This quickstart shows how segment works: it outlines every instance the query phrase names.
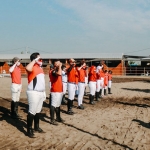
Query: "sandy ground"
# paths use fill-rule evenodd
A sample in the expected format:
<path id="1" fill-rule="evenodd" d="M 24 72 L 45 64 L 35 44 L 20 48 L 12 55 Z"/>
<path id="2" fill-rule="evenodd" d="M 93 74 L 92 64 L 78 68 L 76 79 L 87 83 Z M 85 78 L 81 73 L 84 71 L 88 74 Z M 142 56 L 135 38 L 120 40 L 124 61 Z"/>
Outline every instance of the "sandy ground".
<path id="1" fill-rule="evenodd" d="M 89 105 L 88 102 L 89 102 L 88 97 L 84 96 L 84 102 L 85 110 L 81 110 L 77 109 L 77 102 L 75 98 L 74 107 L 75 115 L 71 116 L 65 113 L 67 109 L 65 105 L 61 106 L 62 113 L 60 114 L 65 121 L 65 123 L 54 126 L 49 123 L 50 118 L 48 104 L 48 99 L 44 101 L 42 113 L 40 119 L 41 119 L 40 126 L 46 133 L 42 134 L 36 132 L 36 138 L 31 139 L 26 136 L 26 119 L 28 108 L 26 96 L 27 80 L 26 78 L 23 78 L 23 90 L 21 94 L 21 98 L 20 103 L 19 112 L 23 119 L 15 120 L 10 117 L 10 110 L 11 94 L 10 89 L 11 79 L 7 77 L 3 78 L 0 78 L 0 136 L 0 149 L 18 149 L 22 150 L 33 149 L 39 149 L 45 150 L 49 149 L 68 150 L 93 150 L 97 149 L 106 150 L 120 150 L 127 149 L 150 150 L 150 82 L 149 78 L 120 78 L 121 77 L 114 78 L 112 86 L 112 92 L 113 94 L 105 96 L 101 101 L 96 103 L 96 105 Z M 48 80 L 48 76 L 46 76 L 46 90 L 47 98 L 49 95 Z"/>

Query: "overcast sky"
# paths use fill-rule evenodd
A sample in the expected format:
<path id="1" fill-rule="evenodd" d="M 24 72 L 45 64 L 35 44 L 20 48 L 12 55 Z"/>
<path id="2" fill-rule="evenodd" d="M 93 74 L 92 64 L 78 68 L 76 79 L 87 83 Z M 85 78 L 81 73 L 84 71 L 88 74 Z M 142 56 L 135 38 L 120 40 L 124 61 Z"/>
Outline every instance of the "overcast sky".
<path id="1" fill-rule="evenodd" d="M 19 53 L 25 50 L 25 46 L 31 52 L 37 51 L 42 52 L 54 53 L 61 52 L 85 52 L 114 53 L 126 53 L 132 55 L 150 55 L 150 0 L 0 0 L 0 53 Z"/>

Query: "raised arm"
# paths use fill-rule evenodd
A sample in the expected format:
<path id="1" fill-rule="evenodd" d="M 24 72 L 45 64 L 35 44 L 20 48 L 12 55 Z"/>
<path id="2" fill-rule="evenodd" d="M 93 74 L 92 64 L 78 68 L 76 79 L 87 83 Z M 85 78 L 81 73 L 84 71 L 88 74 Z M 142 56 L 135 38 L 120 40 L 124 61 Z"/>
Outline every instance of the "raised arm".
<path id="1" fill-rule="evenodd" d="M 37 57 L 37 58 L 30 62 L 26 67 L 26 69 L 28 72 L 32 72 L 33 67 L 36 62 L 41 58 L 39 57 Z"/>
<path id="2" fill-rule="evenodd" d="M 9 72 L 12 73 L 14 70 L 16 66 L 19 61 L 18 59 L 11 68 L 10 66 Z"/>

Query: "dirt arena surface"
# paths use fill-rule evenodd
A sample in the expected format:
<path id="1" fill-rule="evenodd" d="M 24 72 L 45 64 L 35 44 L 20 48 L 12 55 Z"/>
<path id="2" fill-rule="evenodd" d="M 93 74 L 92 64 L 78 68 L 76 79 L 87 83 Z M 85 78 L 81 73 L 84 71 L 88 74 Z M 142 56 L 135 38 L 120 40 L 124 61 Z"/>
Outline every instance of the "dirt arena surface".
<path id="1" fill-rule="evenodd" d="M 15 120 L 10 117 L 10 110 L 11 94 L 10 90 L 11 80 L 10 77 L 0 78 L 0 144 L 0 149 L 9 150 L 30 150 L 34 149 L 39 150 L 85 150 L 127 150 L 131 149 L 136 150 L 150 150 L 150 81 L 150 77 L 114 77 L 112 85 L 112 92 L 113 94 L 105 96 L 101 101 L 96 103 L 96 105 L 89 105 L 88 103 L 89 101 L 87 96 L 84 97 L 84 102 L 85 110 L 81 110 L 77 109 L 77 102 L 75 98 L 74 105 L 74 109 L 75 115 L 71 116 L 66 114 L 67 107 L 64 105 L 61 106 L 61 115 L 65 122 L 66 123 L 61 124 L 60 122 L 58 126 L 54 126 L 49 123 L 50 117 L 48 105 L 48 98 L 44 101 L 42 113 L 40 119 L 41 119 L 40 126 L 46 133 L 42 134 L 35 132 L 36 138 L 31 139 L 26 136 L 26 119 L 28 108 L 26 96 L 27 81 L 26 77 L 22 79 L 23 83 L 23 90 L 21 94 L 21 98 L 20 102 L 19 113 L 23 118 L 19 120 Z M 47 97 L 49 96 L 48 77 L 46 75 L 46 91 Z"/>

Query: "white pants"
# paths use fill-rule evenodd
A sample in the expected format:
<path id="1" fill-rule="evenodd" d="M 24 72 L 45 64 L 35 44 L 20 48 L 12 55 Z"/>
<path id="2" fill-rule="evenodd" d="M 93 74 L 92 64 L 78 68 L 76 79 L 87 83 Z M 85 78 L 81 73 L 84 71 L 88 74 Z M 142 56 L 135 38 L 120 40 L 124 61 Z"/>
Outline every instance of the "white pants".
<path id="1" fill-rule="evenodd" d="M 63 92 L 51 92 L 51 105 L 55 107 L 56 109 L 56 107 L 60 107 L 62 100 Z"/>
<path id="2" fill-rule="evenodd" d="M 79 82 L 78 85 L 78 105 L 79 107 L 82 103 L 84 94 L 85 87 L 85 83 L 83 83 Z"/>
<path id="3" fill-rule="evenodd" d="M 102 90 L 101 95 L 102 96 L 104 96 L 104 78 L 101 78 L 100 86 Z"/>
<path id="4" fill-rule="evenodd" d="M 74 100 L 75 93 L 77 85 L 75 84 L 69 83 L 68 81 L 68 99 L 70 100 Z"/>
<path id="5" fill-rule="evenodd" d="M 96 82 L 90 81 L 89 83 L 90 93 L 91 95 L 95 95 L 96 89 Z"/>
<path id="6" fill-rule="evenodd" d="M 101 82 L 101 80 L 97 80 L 96 83 L 96 92 L 99 92 L 101 88 L 100 84 Z"/>
<path id="7" fill-rule="evenodd" d="M 108 82 L 108 88 L 111 88 L 112 81 L 110 79 Z"/>
<path id="8" fill-rule="evenodd" d="M 63 94 L 66 94 L 67 88 L 67 83 L 63 82 Z"/>
<path id="9" fill-rule="evenodd" d="M 34 115 L 37 113 L 40 113 L 42 108 L 43 102 L 46 98 L 45 96 L 45 92 L 32 91 L 27 91 L 27 93 L 26 91 L 28 100 L 29 108 L 29 112 Z"/>
<path id="10" fill-rule="evenodd" d="M 106 85 L 104 89 L 107 89 L 109 87 L 107 86 Z"/>
<path id="11" fill-rule="evenodd" d="M 12 101 L 17 102 L 18 102 L 20 98 L 21 88 L 22 90 L 22 86 L 23 85 L 19 84 L 12 83 L 11 87 L 12 97 Z"/>
<path id="12" fill-rule="evenodd" d="M 49 82 L 49 85 L 48 83 L 49 86 L 50 91 L 51 89 L 51 82 Z"/>
<path id="13" fill-rule="evenodd" d="M 100 83 L 100 89 L 103 89 L 104 87 L 104 78 L 101 78 Z"/>

